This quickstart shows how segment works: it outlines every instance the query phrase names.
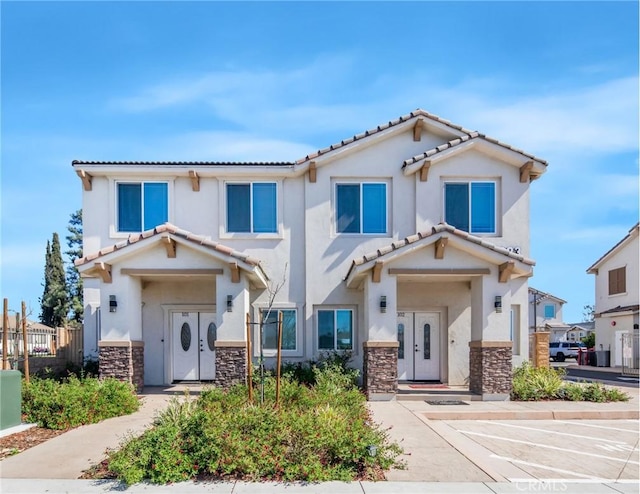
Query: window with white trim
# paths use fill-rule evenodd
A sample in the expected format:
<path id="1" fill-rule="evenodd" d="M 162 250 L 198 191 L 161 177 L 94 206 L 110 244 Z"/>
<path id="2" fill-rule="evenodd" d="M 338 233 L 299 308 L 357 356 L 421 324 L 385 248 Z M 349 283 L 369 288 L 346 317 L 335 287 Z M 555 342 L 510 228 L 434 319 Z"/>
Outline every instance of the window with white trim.
<path id="1" fill-rule="evenodd" d="M 461 230 L 471 233 L 492 234 L 497 232 L 496 223 L 496 182 L 490 181 L 450 181 L 444 183 L 444 216 L 445 222 Z"/>
<path id="2" fill-rule="evenodd" d="M 281 348 L 283 353 L 289 351 L 293 352 L 297 350 L 297 313 L 296 309 L 279 309 L 273 308 L 269 310 L 263 308 L 260 312 L 260 320 L 263 325 L 263 349 L 269 351 L 277 351 L 278 335 L 278 323 L 280 315 L 282 316 L 282 333 Z"/>
<path id="3" fill-rule="evenodd" d="M 277 184 L 273 182 L 250 182 L 246 183 L 226 183 L 226 218 L 227 232 L 232 233 L 277 233 Z"/>
<path id="4" fill-rule="evenodd" d="M 318 350 L 352 350 L 354 347 L 353 334 L 354 336 L 354 329 L 353 325 L 354 313 L 352 309 L 319 309 L 316 314 L 318 346 Z"/>
<path id="5" fill-rule="evenodd" d="M 335 204 L 336 234 L 386 234 L 388 230 L 387 219 L 387 184 L 382 182 L 354 182 L 350 183 L 335 183 Z"/>
<path id="6" fill-rule="evenodd" d="M 116 186 L 117 232 L 139 232 L 149 230 L 168 221 L 168 182 L 118 182 Z"/>

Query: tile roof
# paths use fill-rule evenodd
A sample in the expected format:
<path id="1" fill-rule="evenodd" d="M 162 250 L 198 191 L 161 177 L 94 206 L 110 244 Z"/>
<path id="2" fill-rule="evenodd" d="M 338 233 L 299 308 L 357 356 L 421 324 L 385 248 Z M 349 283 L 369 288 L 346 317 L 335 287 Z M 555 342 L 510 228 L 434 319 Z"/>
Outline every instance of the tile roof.
<path id="1" fill-rule="evenodd" d="M 71 165 L 122 165 L 145 166 L 226 166 L 232 167 L 239 166 L 245 166 L 266 167 L 270 166 L 287 167 L 292 167 L 296 164 L 293 162 L 226 162 L 204 161 L 95 161 L 73 160 Z"/>
<path id="2" fill-rule="evenodd" d="M 546 166 L 547 162 L 531 154 L 525 152 L 519 149 L 475 131 L 469 132 L 462 136 L 449 141 L 448 142 L 431 149 L 421 154 L 408 159 L 404 161 L 402 167 L 403 169 L 408 166 L 415 163 L 457 146 L 465 142 L 468 142 L 477 139 L 481 139 L 518 153 L 526 157 L 536 161 Z"/>
<path id="3" fill-rule="evenodd" d="M 550 298 L 551 298 L 562 303 L 567 303 L 567 301 L 556 296 L 550 293 L 542 291 L 530 286 L 528 289 L 528 293 L 535 295 L 535 302 L 539 303 Z M 536 296 L 540 294 L 540 297 Z"/>
<path id="4" fill-rule="evenodd" d="M 470 234 L 445 223 L 439 223 L 429 231 L 419 232 L 415 234 L 394 242 L 375 251 L 353 260 L 348 273 L 345 279 L 347 279 L 352 271 L 356 267 L 377 259 L 406 246 L 413 244 L 421 240 L 442 232 L 448 232 L 458 237 L 496 252 L 531 266 L 535 265 L 535 261 L 518 254 L 512 252 L 503 247 L 498 246 L 479 237 Z"/>
<path id="5" fill-rule="evenodd" d="M 90 254 L 75 261 L 75 266 L 80 266 L 89 262 L 94 261 L 106 255 L 126 248 L 142 240 L 156 236 L 164 233 L 168 233 L 205 247 L 236 259 L 253 266 L 260 267 L 260 263 L 258 259 L 253 258 L 231 248 L 207 239 L 203 236 L 197 235 L 177 227 L 169 223 L 165 223 L 154 228 L 140 233 L 131 234 L 127 239 L 120 242 L 104 248 L 95 253 Z"/>
<path id="6" fill-rule="evenodd" d="M 385 124 L 378 125 L 377 127 L 343 140 L 328 147 L 321 149 L 302 158 L 296 161 L 297 164 L 301 164 L 342 147 L 398 125 L 411 119 L 417 117 L 423 117 L 440 123 L 455 130 L 468 134 L 473 131 L 452 123 L 435 115 L 420 109 L 416 110 L 400 117 Z"/>
<path id="7" fill-rule="evenodd" d="M 620 306 L 600 312 L 599 315 L 606 314 L 610 314 L 624 312 L 636 312 L 640 310 L 640 305 L 636 304 L 634 305 Z"/>
<path id="8" fill-rule="evenodd" d="M 587 269 L 587 273 L 592 273 L 596 270 L 598 265 L 606 258 L 634 235 L 640 233 L 640 221 L 631 228 L 625 237 L 618 242 Z"/>

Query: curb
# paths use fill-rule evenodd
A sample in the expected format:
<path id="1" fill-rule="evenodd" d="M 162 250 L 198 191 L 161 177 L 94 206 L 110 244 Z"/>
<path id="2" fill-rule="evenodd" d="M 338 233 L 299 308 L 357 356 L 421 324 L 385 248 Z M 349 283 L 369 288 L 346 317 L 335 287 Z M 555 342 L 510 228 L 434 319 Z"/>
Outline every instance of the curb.
<path id="1" fill-rule="evenodd" d="M 563 411 L 555 410 L 503 411 L 451 411 L 444 410 L 440 411 L 414 412 L 424 418 L 432 420 L 574 420 L 597 419 L 601 420 L 640 419 L 640 411 L 636 410 L 599 411 L 579 410 L 572 411 L 568 410 Z"/>

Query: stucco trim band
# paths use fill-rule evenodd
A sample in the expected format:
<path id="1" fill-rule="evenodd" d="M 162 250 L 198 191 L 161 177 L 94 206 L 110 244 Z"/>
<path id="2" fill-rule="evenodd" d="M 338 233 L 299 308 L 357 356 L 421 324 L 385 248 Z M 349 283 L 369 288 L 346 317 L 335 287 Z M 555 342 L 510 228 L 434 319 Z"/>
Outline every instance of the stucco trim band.
<path id="1" fill-rule="evenodd" d="M 107 347 L 144 347 L 144 341 L 131 341 L 127 340 L 121 341 L 107 341 L 103 340 L 98 342 L 98 348 Z"/>
<path id="2" fill-rule="evenodd" d="M 469 341 L 469 347 L 474 348 L 513 348 L 513 342 L 509 341 L 493 341 L 479 340 Z"/>
<path id="3" fill-rule="evenodd" d="M 225 341 L 219 340 L 215 342 L 215 347 L 226 348 L 246 348 L 248 344 L 244 341 Z"/>
<path id="4" fill-rule="evenodd" d="M 397 341 L 366 341 L 364 342 L 363 343 L 363 347 L 366 348 L 399 348 L 399 342 Z"/>

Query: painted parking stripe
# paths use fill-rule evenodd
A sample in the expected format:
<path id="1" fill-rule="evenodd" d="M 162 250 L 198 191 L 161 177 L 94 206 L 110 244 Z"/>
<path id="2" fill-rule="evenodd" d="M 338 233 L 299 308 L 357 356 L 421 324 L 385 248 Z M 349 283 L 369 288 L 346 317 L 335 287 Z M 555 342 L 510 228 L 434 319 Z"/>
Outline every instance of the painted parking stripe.
<path id="1" fill-rule="evenodd" d="M 544 432 L 553 434 L 555 436 L 559 435 L 585 439 L 594 440 L 594 436 L 589 436 L 567 433 L 544 429 L 522 426 L 517 425 L 491 421 L 478 420 L 478 422 L 488 424 L 493 424 L 502 426 L 540 432 Z M 627 443 L 623 441 L 610 440 L 606 439 L 597 438 L 597 441 L 606 442 L 617 444 L 626 445 Z"/>
<path id="2" fill-rule="evenodd" d="M 619 431 L 626 432 L 631 432 L 640 433 L 639 429 L 633 429 L 619 428 L 599 425 L 586 423 L 581 423 L 583 422 L 578 423 L 575 421 L 570 421 L 556 420 L 556 422 L 561 423 L 590 427 L 602 429 Z"/>
<path id="3" fill-rule="evenodd" d="M 519 464 L 542 469 L 562 474 L 566 474 L 582 478 L 600 482 L 603 482 L 605 479 L 589 475 L 577 473 L 578 472 L 552 467 L 541 464 L 510 458 L 492 454 L 490 457 L 510 462 L 510 463 Z M 514 479 L 508 479 L 513 482 Z"/>
<path id="4" fill-rule="evenodd" d="M 508 442 L 540 447 L 541 448 L 556 450 L 575 454 L 620 462 L 640 465 L 640 462 L 590 453 L 570 449 L 562 448 L 544 444 L 536 443 L 528 441 L 524 441 L 487 434 L 470 431 L 458 430 L 457 431 L 464 434 L 483 437 L 492 439 L 496 439 Z"/>

